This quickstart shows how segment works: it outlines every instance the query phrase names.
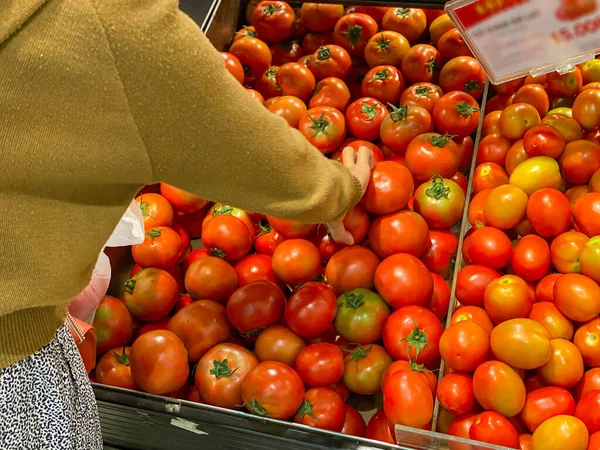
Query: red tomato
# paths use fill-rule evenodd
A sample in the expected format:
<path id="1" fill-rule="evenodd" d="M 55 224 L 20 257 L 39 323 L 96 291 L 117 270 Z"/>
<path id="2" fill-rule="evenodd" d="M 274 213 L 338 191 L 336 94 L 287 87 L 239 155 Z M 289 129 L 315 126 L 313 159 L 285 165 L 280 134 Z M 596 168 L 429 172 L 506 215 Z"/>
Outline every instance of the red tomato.
<path id="1" fill-rule="evenodd" d="M 528 317 L 532 306 L 531 294 L 527 283 L 517 276 L 511 275 L 505 275 L 490 282 L 485 291 L 484 296 L 484 306 L 493 322 L 497 324 L 511 319 Z"/>
<path id="2" fill-rule="evenodd" d="M 573 117 L 585 130 L 596 130 L 600 122 L 600 89 L 588 89 L 581 92 L 577 97 L 573 105 Z"/>
<path id="3" fill-rule="evenodd" d="M 526 132 L 541 122 L 540 115 L 534 106 L 524 103 L 514 103 L 511 105 L 506 107 L 500 116 L 498 124 L 501 134 L 511 140 L 515 141 L 523 138 Z"/>
<path id="4" fill-rule="evenodd" d="M 472 377 L 470 375 L 457 373 L 451 373 L 442 377 L 437 389 L 437 399 L 442 407 L 452 414 L 459 416 L 471 412 L 474 408 L 476 404 L 473 389 Z"/>
<path id="5" fill-rule="evenodd" d="M 309 241 L 302 239 L 291 239 L 283 242 L 276 248 L 273 256 L 272 263 L 273 269 L 279 280 L 288 285 L 294 287 L 302 283 L 306 283 L 314 279 L 320 273 L 321 265 L 319 250 Z"/>
<path id="6" fill-rule="evenodd" d="M 546 276 L 540 280 L 536 287 L 536 297 L 538 302 L 553 302 L 553 292 L 554 284 L 557 278 L 561 276 L 561 274 L 551 274 Z"/>
<path id="7" fill-rule="evenodd" d="M 229 297 L 238 287 L 238 279 L 235 269 L 225 261 L 217 257 L 207 256 L 192 263 L 186 272 L 185 277 L 185 286 L 187 291 L 197 299 L 210 299 L 221 303 L 225 303 Z"/>
<path id="8" fill-rule="evenodd" d="M 294 62 L 290 62 L 282 65 L 276 72 L 275 81 L 282 93 L 288 96 L 293 96 L 297 97 L 307 104 L 314 91 L 316 86 L 316 81 L 314 76 L 310 70 L 305 66 L 299 63 Z"/>
<path id="9" fill-rule="evenodd" d="M 432 394 L 435 394 L 437 387 L 437 377 L 435 373 L 425 368 L 423 364 L 418 364 L 413 361 L 401 360 L 397 360 L 390 364 L 386 369 L 381 376 L 381 390 L 383 390 L 388 379 L 392 374 L 402 370 L 413 371 L 419 374 L 426 384 L 430 387 Z"/>
<path id="10" fill-rule="evenodd" d="M 394 161 L 383 161 L 375 164 L 374 168 L 371 173 L 371 178 L 364 194 L 359 204 L 369 212 L 379 215 L 393 213 L 405 208 L 414 191 L 414 183 L 410 171 L 404 166 Z"/>
<path id="11" fill-rule="evenodd" d="M 345 419 L 343 427 L 341 431 L 342 434 L 350 435 L 360 437 L 365 437 L 366 430 L 366 426 L 365 421 L 361 414 L 357 410 L 346 404 L 345 407 Z"/>
<path id="12" fill-rule="evenodd" d="M 359 246 L 351 246 L 343 249 L 332 256 L 327 265 L 325 273 L 330 287 L 334 290 L 337 295 L 359 288 L 373 289 L 373 279 L 375 271 L 380 262 L 379 258 L 369 249 Z"/>
<path id="13" fill-rule="evenodd" d="M 305 393 L 304 400 L 294 418 L 294 422 L 299 423 L 317 428 L 338 432 L 342 430 L 345 421 L 346 413 L 344 401 L 334 390 L 323 387 L 310 389 Z"/>
<path id="14" fill-rule="evenodd" d="M 270 66 L 260 78 L 258 78 L 254 84 L 254 87 L 263 97 L 267 101 L 282 94 L 281 88 L 279 86 L 276 79 L 276 74 L 278 71 L 279 67 L 275 66 Z M 265 102 L 265 106 L 270 106 L 270 103 Z"/>
<path id="15" fill-rule="evenodd" d="M 316 343 L 307 346 L 299 353 L 295 361 L 295 369 L 302 379 L 305 385 L 311 387 L 322 387 L 327 386 L 340 380 L 344 373 L 344 354 L 341 348 L 335 344 L 325 343 Z"/>
<path id="16" fill-rule="evenodd" d="M 391 444 L 396 445 L 396 437 L 394 424 L 391 423 L 387 418 L 383 409 L 381 409 L 374 414 L 369 421 L 365 433 L 365 437 L 368 439 L 372 439 Z"/>
<path id="17" fill-rule="evenodd" d="M 452 138 L 457 144 L 461 162 L 460 161 L 459 171 L 466 171 L 470 169 L 474 151 L 474 142 L 470 135 L 462 138 Z"/>
<path id="18" fill-rule="evenodd" d="M 545 85 L 548 94 L 555 97 L 572 97 L 578 94 L 581 90 L 583 86 L 583 83 L 581 71 L 577 66 L 574 71 L 562 75 L 557 72 L 552 72 L 547 75 Z"/>
<path id="19" fill-rule="evenodd" d="M 155 322 L 166 317 L 173 308 L 179 296 L 179 288 L 175 279 L 167 272 L 161 269 L 147 268 L 137 273 L 130 279 L 125 282 L 124 297 L 125 304 L 133 316 L 141 320 L 149 322 Z M 121 344 L 121 342 L 111 346 L 112 347 Z"/>
<path id="20" fill-rule="evenodd" d="M 231 296 L 227 302 L 226 309 L 227 316 L 230 322 L 243 337 L 255 337 L 265 328 L 281 321 L 286 303 L 285 293 L 275 284 L 269 281 L 263 280 L 258 280 L 250 283 L 237 289 Z"/>
<path id="21" fill-rule="evenodd" d="M 227 317 L 226 311 L 224 306 L 211 300 L 199 300 L 182 309 L 173 316 L 168 325 L 168 329 L 176 335 L 183 343 L 187 351 L 187 356 L 190 362 L 196 362 L 211 348 L 215 345 L 225 341 L 231 335 L 233 331 Z"/>
<path id="22" fill-rule="evenodd" d="M 155 227 L 146 231 L 144 242 L 132 246 L 132 255 L 136 263 L 142 267 L 154 267 L 162 269 L 168 269 L 175 265 L 180 258 L 182 243 L 180 235 L 172 229 L 167 227 Z"/>
<path id="23" fill-rule="evenodd" d="M 547 275 L 550 268 L 551 257 L 550 252 L 550 248 L 547 242 L 539 236 L 533 235 L 529 235 L 520 239 L 513 252 L 512 259 L 512 266 L 516 275 L 527 281 L 537 281 Z"/>
<path id="24" fill-rule="evenodd" d="M 473 229 L 477 229 L 482 228 L 488 225 L 487 221 L 483 213 L 483 209 L 485 202 L 487 198 L 494 189 L 490 188 L 489 189 L 485 189 L 475 194 L 476 195 L 472 198 L 468 207 L 468 215 L 467 217 Z"/>
<path id="25" fill-rule="evenodd" d="M 453 324 L 445 330 L 440 339 L 440 352 L 442 357 L 447 365 L 454 370 L 460 372 L 472 372 L 487 359 L 490 346 L 488 332 L 480 325 L 473 321 L 463 320 Z"/>
<path id="26" fill-rule="evenodd" d="M 598 343 L 600 340 L 600 319 L 596 318 L 580 326 L 575 334 L 573 342 L 576 345 L 580 352 L 586 365 L 592 367 L 600 367 L 600 347 Z"/>
<path id="27" fill-rule="evenodd" d="M 579 382 L 577 384 L 574 389 L 574 396 L 576 401 L 579 401 L 580 398 L 588 392 L 598 390 L 600 390 L 600 368 L 593 368 L 586 371 Z"/>
<path id="28" fill-rule="evenodd" d="M 410 305 L 417 305 L 424 306 L 429 303 L 433 294 L 433 281 L 430 273 L 422 262 L 414 256 L 409 254 L 400 253 L 390 256 L 382 261 L 376 270 L 374 278 L 374 283 L 377 290 L 382 297 L 392 308 L 396 309 Z"/>
<path id="29" fill-rule="evenodd" d="M 433 396 L 429 387 L 417 373 L 412 371 L 398 371 L 389 377 L 384 388 L 384 410 L 386 415 L 392 424 L 396 424 L 414 427 L 422 427 L 428 424 L 432 417 L 433 413 Z"/>
<path id="30" fill-rule="evenodd" d="M 479 307 L 473 306 L 462 306 L 455 310 L 451 318 L 451 324 L 457 323 L 461 321 L 473 321 L 478 324 L 482 327 L 490 334 L 494 327 L 494 326 L 485 310 Z"/>
<path id="31" fill-rule="evenodd" d="M 507 155 L 512 145 L 511 141 L 504 137 L 498 134 L 488 134 L 480 142 L 477 154 L 477 164 L 481 164 L 487 162 L 492 162 L 504 167 L 507 157 Z"/>
<path id="32" fill-rule="evenodd" d="M 561 312 L 570 319 L 579 322 L 586 322 L 596 317 L 600 312 L 600 286 L 588 277 L 578 274 L 567 274 L 558 278 L 554 285 L 554 301 Z"/>
<path id="33" fill-rule="evenodd" d="M 417 41 L 427 29 L 427 18 L 424 11 L 422 9 L 412 8 L 387 8 L 387 12 L 383 15 L 382 21 L 382 29 L 394 31 L 399 33 L 406 37 L 411 43 Z"/>
<path id="34" fill-rule="evenodd" d="M 363 56 L 365 47 L 370 38 L 378 32 L 378 26 L 376 21 L 368 15 L 360 13 L 351 13 L 345 15 L 336 22 L 333 35 L 335 44 L 344 48 L 352 56 Z"/>
<path id="35" fill-rule="evenodd" d="M 230 409 L 237 409 L 243 404 L 242 393 L 242 381 L 249 371 L 258 364 L 258 360 L 254 354 L 245 348 L 235 344 L 217 344 L 202 357 L 195 369 L 195 386 L 203 403 Z"/>
<path id="36" fill-rule="evenodd" d="M 435 84 L 423 82 L 414 84 L 405 89 L 400 98 L 400 104 L 405 105 L 411 105 L 423 107 L 428 113 L 432 114 L 435 105 L 439 100 L 443 94 L 441 88 Z"/>
<path id="37" fill-rule="evenodd" d="M 252 24 L 261 39 L 268 41 L 275 42 L 285 40 L 291 36 L 294 28 L 295 18 L 294 10 L 290 7 L 288 3 L 281 1 L 261 1 L 256 7 L 252 15 Z"/>
<path id="38" fill-rule="evenodd" d="M 284 315 L 286 324 L 295 333 L 303 337 L 317 337 L 323 334 L 332 323 L 336 314 L 337 302 L 335 295 L 332 289 L 322 283 L 314 282 L 309 282 L 298 289 L 289 300 L 286 306 Z"/>
<path id="39" fill-rule="evenodd" d="M 135 198 L 136 202 L 139 203 L 142 216 L 144 220 L 144 226 L 145 230 L 149 231 L 154 228 L 159 226 L 168 227 L 172 225 L 174 216 L 173 209 L 171 205 L 167 199 L 161 195 L 153 193 L 146 193 Z"/>
<path id="40" fill-rule="evenodd" d="M 381 139 L 384 145 L 395 154 L 404 155 L 411 141 L 422 134 L 433 132 L 433 121 L 431 115 L 423 108 L 419 106 L 411 106 L 403 105 L 398 108 L 392 105 L 392 112 L 382 120 L 380 131 Z"/>
<path id="41" fill-rule="evenodd" d="M 600 145 L 590 141 L 584 140 L 577 140 L 569 143 L 562 154 L 559 159 L 559 164 L 565 178 L 569 183 L 578 185 L 583 184 L 587 184 L 596 171 L 600 169 Z"/>
<path id="42" fill-rule="evenodd" d="M 306 345 L 302 339 L 286 327 L 281 325 L 272 325 L 264 330 L 259 334 L 255 344 L 255 352 L 260 361 L 278 361 L 293 367 L 298 356 L 302 350 Z"/>
<path id="43" fill-rule="evenodd" d="M 305 224 L 277 218 L 271 216 L 267 216 L 269 223 L 274 230 L 285 238 L 291 239 L 306 238 L 314 234 L 317 230 L 317 225 L 311 224 Z"/>
<path id="44" fill-rule="evenodd" d="M 321 80 L 328 77 L 336 77 L 342 80 L 346 78 L 352 65 L 350 56 L 344 48 L 337 45 L 329 44 L 321 47 L 313 53 L 308 62 L 308 67 L 317 81 Z"/>
<path id="45" fill-rule="evenodd" d="M 389 65 L 381 65 L 373 68 L 366 74 L 362 82 L 362 95 L 365 97 L 372 97 L 385 104 L 394 103 L 398 103 L 400 97 L 406 86 L 402 73 L 394 67 Z"/>
<path id="46" fill-rule="evenodd" d="M 130 347 L 123 346 L 118 348 L 113 349 L 105 353 L 99 360 L 95 368 L 96 382 L 107 385 L 128 389 L 135 390 L 139 389 L 133 380 L 131 372 L 129 356 L 130 352 Z"/>
<path id="47" fill-rule="evenodd" d="M 463 137 L 470 135 L 475 131 L 479 122 L 480 112 L 479 106 L 476 100 L 470 95 L 464 92 L 456 91 L 452 91 L 442 96 L 434 108 L 433 117 L 437 130 L 441 133 L 446 133 Z"/>
<path id="48" fill-rule="evenodd" d="M 424 133 L 415 137 L 407 146 L 406 151 L 406 165 L 417 182 L 424 182 L 429 180 L 435 176 L 439 176 L 449 179 L 456 173 L 460 165 L 460 160 L 456 143 L 452 140 L 450 136 L 433 133 Z"/>
<path id="49" fill-rule="evenodd" d="M 203 242 L 206 248 L 220 250 L 224 259 L 229 262 L 236 261 L 247 255 L 252 246 L 253 237 L 250 232 L 246 224 L 239 219 L 230 215 L 223 214 L 216 216 L 211 219 L 204 225 L 202 236 Z"/>
<path id="50" fill-rule="evenodd" d="M 150 394 L 162 395 L 176 391 L 185 385 L 189 374 L 188 358 L 183 344 L 176 335 L 169 331 L 163 330 L 159 330 L 146 333 L 136 339 L 130 350 L 130 368 L 134 382 L 142 389 Z M 159 365 L 165 370 L 157 371 L 153 369 Z"/>
<path id="51" fill-rule="evenodd" d="M 392 359 L 382 346 L 374 344 L 364 348 L 359 343 L 358 347 L 346 350 L 348 353 L 345 359 L 345 367 L 343 379 L 344 383 L 351 392 L 362 395 L 369 395 L 374 394 L 380 390 L 380 380 L 387 367 L 392 363 Z"/>
<path id="52" fill-rule="evenodd" d="M 289 96 L 285 96 L 275 97 L 272 103 L 270 103 L 267 109 L 274 114 L 284 118 L 292 128 L 297 128 L 299 121 L 306 113 L 307 109 L 304 103 L 298 98 L 293 96 Z"/>
<path id="53" fill-rule="evenodd" d="M 275 66 L 279 66 L 291 62 L 297 62 L 299 58 L 304 55 L 301 45 L 296 41 L 292 41 L 288 40 L 275 43 L 270 48 L 272 56 L 272 64 Z"/>
<path id="54" fill-rule="evenodd" d="M 520 449 L 519 437 L 518 433 L 510 421 L 497 412 L 491 411 L 487 411 L 478 415 L 472 425 L 469 431 L 470 438 L 475 440 L 506 447 Z"/>
<path id="55" fill-rule="evenodd" d="M 225 67 L 232 76 L 241 84 L 243 84 L 245 76 L 244 75 L 244 71 L 243 67 L 241 63 L 237 57 L 227 52 L 221 52 L 224 62 Z"/>
<path id="56" fill-rule="evenodd" d="M 441 320 L 447 315 L 451 297 L 451 291 L 446 280 L 436 273 L 431 273 L 434 284 L 434 292 L 431 301 L 427 307 Z"/>
<path id="57" fill-rule="evenodd" d="M 273 270 L 271 262 L 272 258 L 266 255 L 256 254 L 252 255 L 248 255 L 239 261 L 234 267 L 236 272 L 239 285 L 243 286 L 255 281 L 264 280 L 278 284 L 278 281 Z"/>
<path id="58" fill-rule="evenodd" d="M 321 106 L 334 108 L 342 112 L 344 112 L 350 101 L 350 92 L 344 81 L 335 77 L 327 77 L 318 82 L 314 93 L 309 104 L 309 108 L 313 108 Z"/>
<path id="59" fill-rule="evenodd" d="M 430 311 L 420 306 L 407 306 L 399 309 L 390 316 L 384 326 L 383 333 L 383 342 L 386 349 L 394 359 L 411 360 L 421 364 L 429 365 L 437 363 L 440 357 L 439 348 L 440 340 L 443 330 L 440 320 Z"/>
<path id="60" fill-rule="evenodd" d="M 160 183 L 161 193 L 177 211 L 187 214 L 191 214 L 199 212 L 207 205 L 208 201 L 171 185 L 164 183 Z"/>
<path id="61" fill-rule="evenodd" d="M 229 52 L 238 58 L 243 67 L 246 77 L 246 81 L 252 81 L 260 76 L 271 66 L 272 58 L 270 50 L 267 44 L 258 38 L 252 37 L 242 37 L 231 45 Z"/>
<path id="62" fill-rule="evenodd" d="M 439 73 L 442 63 L 439 51 L 433 46 L 425 44 L 417 44 L 410 48 L 404 56 L 402 60 L 402 73 L 408 82 L 412 84 L 420 82 L 437 82 L 439 77 Z"/>
<path id="63" fill-rule="evenodd" d="M 339 20 L 344 14 L 344 6 L 336 4 L 306 3 L 301 6 L 301 18 L 304 25 L 310 30 L 316 32 L 325 32 L 332 31 Z"/>
<path id="64" fill-rule="evenodd" d="M 438 228 L 447 229 L 459 222 L 463 214 L 465 203 L 465 194 L 459 185 L 450 179 L 446 179 L 441 176 L 433 176 L 431 180 L 420 185 L 415 192 L 414 197 L 414 211 L 421 214 L 429 226 L 433 228 Z"/>
<path id="65" fill-rule="evenodd" d="M 443 34 L 439 40 L 437 46 L 444 62 L 447 62 L 455 58 L 463 56 L 473 57 L 472 53 L 460 33 L 456 28 L 452 28 Z"/>
<path id="66" fill-rule="evenodd" d="M 575 408 L 575 402 L 571 394 L 565 389 L 558 387 L 543 387 L 527 394 L 526 401 L 520 416 L 531 433 L 533 433 L 541 423 L 550 418 L 559 415 L 573 415 Z"/>
<path id="67" fill-rule="evenodd" d="M 257 91 L 253 89 L 247 88 L 246 91 L 250 94 L 253 99 L 262 105 L 266 105 L 266 103 L 264 97 Z M 247 82 L 250 80 L 246 80 Z"/>
<path id="68" fill-rule="evenodd" d="M 369 232 L 369 242 L 371 247 L 377 254 L 381 258 L 385 258 L 394 254 L 401 253 L 407 253 L 419 257 L 425 252 L 429 244 L 429 231 L 426 221 L 418 214 L 411 211 L 404 210 L 397 213 L 379 217 L 372 223 Z"/>
<path id="69" fill-rule="evenodd" d="M 590 238 L 600 234 L 600 192 L 591 192 L 584 195 L 577 200 L 573 208 L 573 215 L 576 224 L 580 231 L 587 235 Z"/>
<path id="70" fill-rule="evenodd" d="M 451 231 L 445 230 L 429 230 L 429 244 L 425 254 L 420 258 L 428 270 L 441 276 L 445 279 L 449 276 L 452 263 L 458 248 L 458 238 Z"/>
<path id="71" fill-rule="evenodd" d="M 525 403 L 526 393 L 525 387 L 523 381 L 516 371 L 506 364 L 499 361 L 487 361 L 480 365 L 476 370 L 473 377 L 473 387 L 476 399 L 483 408 L 490 411 L 495 411 L 507 417 L 511 417 L 517 414 L 522 410 Z"/>
<path id="72" fill-rule="evenodd" d="M 548 124 L 542 124 L 530 128 L 525 134 L 523 140 L 523 146 L 525 151 L 529 157 L 542 156 L 548 156 L 556 159 L 561 155 L 566 146 L 566 142 L 560 131 Z"/>
<path id="73" fill-rule="evenodd" d="M 500 134 L 499 125 L 499 119 L 501 115 L 501 111 L 495 111 L 486 114 L 483 121 L 482 130 L 482 135 L 485 136 L 492 134 Z"/>
<path id="74" fill-rule="evenodd" d="M 377 100 L 373 98 L 366 97 L 361 98 L 350 104 L 346 111 L 346 121 L 349 131 L 355 136 L 360 139 L 369 140 L 374 140 L 378 138 L 381 124 L 383 120 L 389 113 L 386 107 Z"/>
<path id="75" fill-rule="evenodd" d="M 292 418 L 304 401 L 304 387 L 301 379 L 295 371 L 285 364 L 272 361 L 265 361 L 256 365 L 247 373 L 242 382 L 242 397 L 245 407 L 252 413 L 264 417 L 269 417 L 275 419 L 286 420 Z"/>
<path id="76" fill-rule="evenodd" d="M 367 43 L 365 48 L 364 55 L 365 60 L 370 67 L 374 67 L 380 65 L 391 65 L 396 67 L 400 67 L 403 58 L 410 48 L 408 40 L 401 34 L 394 31 L 386 30 L 388 31 L 382 31 L 372 36 Z"/>
<path id="77" fill-rule="evenodd" d="M 99 356 L 112 349 L 125 345 L 130 341 L 133 333 L 133 324 L 131 315 L 125 304 L 120 300 L 111 296 L 105 295 L 98 305 L 94 318 L 93 325 L 96 332 L 96 351 Z"/>
<path id="78" fill-rule="evenodd" d="M 503 268 L 510 262 L 513 252 L 511 241 L 505 233 L 492 227 L 484 227 L 474 231 L 470 239 L 470 248 L 469 255 L 473 264 L 483 265 L 498 270 Z"/>
<path id="79" fill-rule="evenodd" d="M 322 46 L 328 45 L 334 43 L 333 33 L 307 33 L 302 40 L 302 48 L 306 56 L 305 58 L 310 58 L 310 56 Z"/>
<path id="80" fill-rule="evenodd" d="M 343 224 L 346 230 L 349 231 L 353 238 L 355 243 L 361 243 L 367 236 L 370 224 L 368 215 L 361 206 L 355 205 L 351 210 L 347 212 L 343 220 Z"/>
<path id="81" fill-rule="evenodd" d="M 440 73 L 440 86 L 444 91 L 448 93 L 452 91 L 461 91 L 470 95 L 477 100 L 481 99 L 483 95 L 483 89 L 487 80 L 485 73 L 477 60 L 470 56 L 458 56 L 445 64 Z"/>
<path id="82" fill-rule="evenodd" d="M 527 84 L 518 89 L 511 103 L 525 103 L 530 104 L 536 108 L 540 116 L 545 116 L 549 110 L 550 104 L 548 95 L 543 86 L 536 84 Z"/>

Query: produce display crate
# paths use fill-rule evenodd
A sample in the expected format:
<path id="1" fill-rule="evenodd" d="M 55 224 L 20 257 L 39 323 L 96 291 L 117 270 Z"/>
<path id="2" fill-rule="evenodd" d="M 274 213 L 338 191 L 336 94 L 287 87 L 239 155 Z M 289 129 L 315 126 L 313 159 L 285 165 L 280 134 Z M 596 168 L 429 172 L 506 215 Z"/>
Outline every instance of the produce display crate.
<path id="1" fill-rule="evenodd" d="M 321 430 L 293 423 L 255 416 L 245 412 L 223 409 L 193 402 L 133 391 L 92 383 L 97 400 L 106 449 L 175 450 L 195 448 L 232 450 L 242 448 L 249 450 L 293 450 L 310 449 L 314 450 L 337 449 L 357 450 L 384 449 L 448 449 L 450 442 L 469 444 L 472 450 L 499 450 L 505 447 L 482 444 L 438 433 L 397 426 L 398 446 Z M 191 17 L 207 35 L 217 49 L 224 50 L 235 32 L 243 23 L 244 9 L 249 0 L 180 0 L 180 8 Z M 431 8 L 443 8 L 446 0 L 403 1 L 357 0 L 345 0 L 344 4 Z M 462 254 L 459 250 L 452 279 L 450 308 L 447 316 L 449 320 L 456 305 L 455 294 L 457 272 L 463 267 Z M 471 195 L 467 199 L 459 234 L 459 248 L 468 229 L 467 210 Z M 484 114 L 482 114 L 474 141 L 476 150 L 480 139 Z M 484 112 L 489 88 L 489 81 L 485 86 L 481 107 Z M 437 399 L 431 428 L 435 431 L 439 406 Z M 476 155 L 475 150 L 469 178 L 469 194 Z M 340 3 L 332 0 L 324 0 L 323 3 Z M 439 377 L 444 373 L 442 364 Z"/>

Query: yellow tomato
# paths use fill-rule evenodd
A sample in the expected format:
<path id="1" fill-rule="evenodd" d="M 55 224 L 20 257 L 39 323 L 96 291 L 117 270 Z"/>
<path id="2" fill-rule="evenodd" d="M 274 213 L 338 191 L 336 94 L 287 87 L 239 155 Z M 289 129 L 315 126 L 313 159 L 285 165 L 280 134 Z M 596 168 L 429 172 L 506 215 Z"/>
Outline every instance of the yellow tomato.
<path id="1" fill-rule="evenodd" d="M 531 450 L 586 450 L 588 445 L 589 435 L 585 425 L 581 420 L 573 416 L 565 415 L 559 415 L 550 418 L 543 422 L 533 433 L 531 445 Z"/>
<path id="2" fill-rule="evenodd" d="M 453 23 L 447 14 L 443 14 L 435 19 L 431 24 L 429 29 L 430 33 L 431 40 L 434 46 L 437 46 L 437 44 L 442 35 L 455 27 Z"/>
<path id="3" fill-rule="evenodd" d="M 596 82 L 600 82 L 600 60 L 594 59 L 583 64 L 581 68 L 582 77 L 583 81 L 583 85 L 587 85 L 589 83 Z"/>
<path id="4" fill-rule="evenodd" d="M 553 109 L 549 111 L 546 115 L 557 114 L 562 114 L 568 117 L 572 118 L 572 109 L 567 107 L 559 107 Z"/>
<path id="5" fill-rule="evenodd" d="M 561 185 L 562 181 L 560 169 L 558 162 L 552 158 L 545 156 L 539 156 L 525 160 L 515 168 L 509 179 L 510 184 L 520 188 L 529 196 L 539 189 L 546 188 L 557 188 Z"/>
<path id="6" fill-rule="evenodd" d="M 551 354 L 550 335 L 546 329 L 540 324 L 534 320 L 520 318 L 506 321 L 501 323 L 495 327 L 490 336 L 490 347 L 493 353 L 498 359 L 514 368 L 530 370 L 539 368 L 548 362 Z"/>
<path id="7" fill-rule="evenodd" d="M 540 368 L 539 371 L 543 378 L 548 384 L 569 389 L 576 385 L 578 381 L 582 378 L 584 371 L 584 365 L 582 356 L 578 348 L 571 342 L 564 339 L 554 339 L 550 342 L 551 348 L 551 356 L 547 363 Z"/>

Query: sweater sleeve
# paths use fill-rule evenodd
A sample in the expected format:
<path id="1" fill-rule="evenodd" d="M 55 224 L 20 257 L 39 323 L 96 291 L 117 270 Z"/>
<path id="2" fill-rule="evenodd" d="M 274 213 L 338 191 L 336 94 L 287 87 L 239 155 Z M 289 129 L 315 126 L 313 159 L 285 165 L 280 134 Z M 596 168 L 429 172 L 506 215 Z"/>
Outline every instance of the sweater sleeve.
<path id="1" fill-rule="evenodd" d="M 92 0 L 112 50 L 132 114 L 148 152 L 155 180 L 168 182 L 205 198 L 249 210 L 307 223 L 324 222 L 340 216 L 358 202 L 362 192 L 360 184 L 341 163 L 327 159 L 296 130 L 289 127 L 286 121 L 272 114 L 252 98 L 226 70 L 221 56 L 193 21 L 179 10 L 177 0 Z"/>

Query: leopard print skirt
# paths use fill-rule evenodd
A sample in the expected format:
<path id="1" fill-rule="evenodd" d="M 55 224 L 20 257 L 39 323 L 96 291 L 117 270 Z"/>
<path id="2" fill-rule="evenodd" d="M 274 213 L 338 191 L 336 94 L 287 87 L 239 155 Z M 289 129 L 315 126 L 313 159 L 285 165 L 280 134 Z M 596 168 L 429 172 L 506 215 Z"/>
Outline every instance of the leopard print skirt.
<path id="1" fill-rule="evenodd" d="M 36 353 L 0 371 L 0 449 L 5 450 L 102 450 L 102 439 L 98 411 L 94 395 L 76 345 L 66 325 L 60 328 L 52 341 Z"/>

